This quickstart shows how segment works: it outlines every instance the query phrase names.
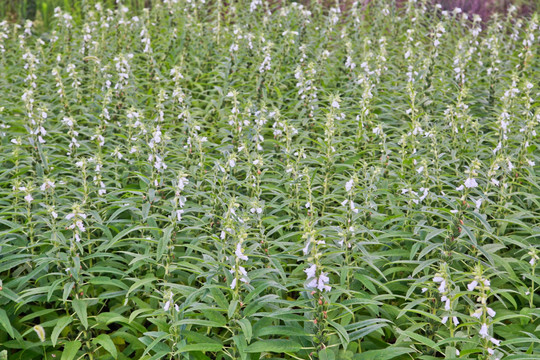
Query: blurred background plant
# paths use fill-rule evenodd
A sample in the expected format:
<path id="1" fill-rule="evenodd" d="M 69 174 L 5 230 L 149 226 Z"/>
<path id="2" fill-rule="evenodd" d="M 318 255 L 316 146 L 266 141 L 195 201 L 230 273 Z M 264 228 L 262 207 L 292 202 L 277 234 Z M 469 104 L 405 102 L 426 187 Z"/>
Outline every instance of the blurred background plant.
<path id="1" fill-rule="evenodd" d="M 71 13 L 75 21 L 81 16 L 81 9 L 84 8 L 85 3 L 92 2 L 91 0 L 3 0 L 3 5 L 0 6 L 0 17 L 15 22 L 22 22 L 27 19 L 35 21 L 35 28 L 46 31 L 50 28 L 51 20 L 54 14 L 54 8 L 59 7 Z M 432 3 L 440 4 L 446 10 L 451 10 L 455 8 L 461 8 L 464 12 L 474 14 L 480 15 L 482 19 L 487 20 L 493 13 L 504 13 L 512 5 L 518 9 L 517 13 L 524 16 L 531 14 L 540 8 L 540 1 L 536 0 L 433 0 Z M 131 9 L 138 11 L 146 7 L 151 7 L 152 3 L 161 2 L 161 0 L 126 0 L 121 2 Z M 336 0 L 302 0 L 297 2 L 305 4 L 312 2 L 321 2 L 325 7 L 330 8 L 336 4 Z M 350 8 L 353 0 L 338 1 L 342 10 Z M 272 0 L 270 8 L 280 8 L 282 4 L 289 1 L 277 0 Z M 117 5 L 115 0 L 105 0 L 101 2 L 108 8 L 115 8 Z M 403 4 L 407 1 L 401 0 L 396 0 L 398 4 Z M 366 6 L 372 0 L 364 0 Z"/>
<path id="2" fill-rule="evenodd" d="M 2 5 L 0 5 L 0 18 L 7 19 L 13 22 L 23 22 L 28 19 L 35 22 L 35 26 L 38 30 L 47 31 L 50 27 L 51 22 L 53 18 L 55 8 L 59 7 L 63 10 L 68 12 L 73 15 L 75 22 L 81 17 L 81 10 L 86 3 L 93 3 L 96 1 L 86 0 L 2 0 Z M 132 9 L 138 11 L 150 5 L 157 0 L 125 0 L 122 3 Z M 102 0 L 101 3 L 107 8 L 116 8 L 116 0 Z"/>

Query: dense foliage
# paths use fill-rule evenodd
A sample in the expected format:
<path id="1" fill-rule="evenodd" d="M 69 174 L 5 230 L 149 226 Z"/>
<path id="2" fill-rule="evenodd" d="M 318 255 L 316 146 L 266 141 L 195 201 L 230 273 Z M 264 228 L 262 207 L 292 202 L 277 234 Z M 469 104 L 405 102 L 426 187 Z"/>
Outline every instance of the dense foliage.
<path id="1" fill-rule="evenodd" d="M 0 359 L 343 359 L 538 359 L 540 355 L 540 278 L 535 271 L 540 255 L 539 104 L 538 17 L 518 18 L 513 9 L 487 22 L 456 9 L 450 13 L 414 0 L 399 9 L 385 1 L 341 7 L 248 1 L 168 0 L 147 2 L 153 7 L 138 12 L 85 0 L 76 16 L 57 8 L 50 32 L 37 32 L 29 21 L 21 26 L 1 21 L 0 25 Z"/>

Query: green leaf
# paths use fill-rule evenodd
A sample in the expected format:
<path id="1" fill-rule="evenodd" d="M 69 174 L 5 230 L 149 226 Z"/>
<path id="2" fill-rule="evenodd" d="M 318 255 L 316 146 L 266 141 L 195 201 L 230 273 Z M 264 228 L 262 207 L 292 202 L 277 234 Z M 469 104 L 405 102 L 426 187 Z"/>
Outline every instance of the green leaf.
<path id="1" fill-rule="evenodd" d="M 402 335 L 406 336 L 430 348 L 440 351 L 440 350 L 437 344 L 433 341 L 426 337 L 416 333 L 412 331 L 404 330 L 406 331 L 400 330 L 398 328 L 398 332 Z"/>
<path id="2" fill-rule="evenodd" d="M 77 354 L 77 351 L 80 349 L 81 345 L 82 345 L 80 341 L 73 341 L 66 343 L 64 347 L 64 351 L 62 353 L 61 360 L 70 360 L 74 359 Z"/>
<path id="3" fill-rule="evenodd" d="M 198 344 L 192 344 L 181 346 L 180 346 L 178 350 L 180 353 L 194 351 L 210 351 L 215 352 L 219 351 L 224 347 L 220 344 L 214 343 L 200 343 Z"/>
<path id="4" fill-rule="evenodd" d="M 4 309 L 0 309 L 0 325 L 2 325 L 2 326 L 12 338 L 16 338 L 15 337 L 14 331 L 12 327 L 9 319 L 5 310 Z"/>
<path id="5" fill-rule="evenodd" d="M 346 350 L 349 342 L 349 336 L 347 332 L 343 326 L 331 320 L 328 320 L 329 324 L 336 329 L 337 332 L 341 341 L 344 350 Z"/>
<path id="6" fill-rule="evenodd" d="M 321 349 L 318 353 L 319 357 L 319 360 L 335 360 L 335 354 L 331 349 L 327 348 L 322 350 Z"/>
<path id="7" fill-rule="evenodd" d="M 51 339 L 53 347 L 56 346 L 57 340 L 59 336 L 63 329 L 73 321 L 72 317 L 68 316 L 67 316 L 60 318 L 57 322 L 51 334 Z"/>
<path id="8" fill-rule="evenodd" d="M 116 347 L 109 335 L 105 334 L 101 334 L 94 339 L 92 340 L 96 345 L 96 343 L 100 345 L 116 359 L 118 355 Z"/>
<path id="9" fill-rule="evenodd" d="M 72 302 L 72 306 L 78 317 L 81 322 L 85 328 L 86 329 L 88 329 L 87 308 L 87 304 L 86 301 L 79 299 L 74 299 Z"/>
<path id="10" fill-rule="evenodd" d="M 278 339 L 273 340 L 263 340 L 257 341 L 253 343 L 246 348 L 246 353 L 254 353 L 271 352 L 278 353 L 293 352 L 291 353 L 297 352 L 301 349 L 301 345 L 294 341 L 290 340 Z"/>
<path id="11" fill-rule="evenodd" d="M 389 347 L 384 349 L 378 350 L 371 350 L 355 355 L 354 360 L 390 360 L 402 355 L 412 353 L 416 351 L 410 348 L 396 347 Z"/>
<path id="12" fill-rule="evenodd" d="M 249 344 L 252 337 L 252 328 L 251 324 L 248 319 L 244 318 L 245 319 L 238 320 L 238 322 L 244 334 L 246 340 L 248 344 Z"/>
<path id="13" fill-rule="evenodd" d="M 172 232 L 175 226 L 171 225 L 166 228 L 165 228 L 161 237 L 158 243 L 157 250 L 157 255 L 156 260 L 160 261 L 163 255 L 169 244 L 171 237 Z"/>

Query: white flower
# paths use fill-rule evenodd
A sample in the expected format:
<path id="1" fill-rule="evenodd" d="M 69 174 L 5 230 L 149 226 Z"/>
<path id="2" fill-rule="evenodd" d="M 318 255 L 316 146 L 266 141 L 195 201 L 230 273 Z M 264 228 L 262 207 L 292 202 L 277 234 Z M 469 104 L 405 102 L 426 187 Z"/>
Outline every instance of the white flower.
<path id="1" fill-rule="evenodd" d="M 321 291 L 325 290 L 326 291 L 330 291 L 331 289 L 331 287 L 327 285 L 326 285 L 329 281 L 329 279 L 324 272 L 322 272 L 319 277 L 317 288 Z"/>
<path id="2" fill-rule="evenodd" d="M 26 202 L 30 203 L 34 200 L 32 196 L 30 195 L 32 194 L 28 194 L 24 197 L 25 201 L 28 201 Z"/>
<path id="3" fill-rule="evenodd" d="M 78 228 L 80 231 L 84 232 L 85 230 L 84 224 L 83 224 L 81 220 L 77 220 L 75 223 L 75 224 Z"/>
<path id="4" fill-rule="evenodd" d="M 468 283 L 467 287 L 469 291 L 473 291 L 476 287 L 478 284 L 479 283 L 475 280 L 474 280 L 469 284 Z"/>
<path id="5" fill-rule="evenodd" d="M 314 264 L 308 268 L 303 271 L 306 273 L 307 277 L 308 280 L 315 277 L 316 269 L 316 265 Z"/>
<path id="6" fill-rule="evenodd" d="M 447 281 L 443 280 L 440 285 L 438 289 L 439 292 L 442 293 L 446 291 L 446 282 Z"/>
<path id="7" fill-rule="evenodd" d="M 183 210 L 179 209 L 181 210 L 176 210 L 176 213 L 177 221 L 181 221 L 182 217 L 182 215 L 184 212 L 184 210 Z"/>
<path id="8" fill-rule="evenodd" d="M 317 287 L 317 283 L 318 281 L 316 277 L 314 278 L 312 278 L 314 279 L 310 281 L 307 285 L 308 288 L 313 288 Z"/>
<path id="9" fill-rule="evenodd" d="M 502 148 L 502 144 L 500 141 L 494 150 L 492 150 L 493 154 L 495 154 Z"/>
<path id="10" fill-rule="evenodd" d="M 333 108 L 339 109 L 340 107 L 339 102 L 338 104 L 337 100 L 334 100 L 331 105 Z"/>
<path id="11" fill-rule="evenodd" d="M 442 324 L 446 324 L 446 323 L 448 320 L 448 316 L 444 316 L 441 320 Z"/>
<path id="12" fill-rule="evenodd" d="M 478 211 L 483 201 L 483 199 L 481 198 L 477 200 L 475 200 L 476 211 L 477 209 Z"/>
<path id="13" fill-rule="evenodd" d="M 501 341 L 496 339 L 492 337 L 491 339 L 490 337 L 490 340 L 494 345 L 499 346 Z"/>
<path id="14" fill-rule="evenodd" d="M 458 191 L 462 191 L 464 189 L 464 185 L 460 185 L 459 187 L 456 187 L 457 192 Z"/>
<path id="15" fill-rule="evenodd" d="M 446 281 L 440 276 L 435 276 L 433 279 L 434 282 L 439 283 L 440 283 L 440 285 L 438 289 L 439 292 L 441 293 L 445 292 L 446 288 Z"/>
<path id="16" fill-rule="evenodd" d="M 345 188 L 347 192 L 350 192 L 353 186 L 354 182 L 354 181 L 355 180 L 351 179 L 345 184 Z"/>
<path id="17" fill-rule="evenodd" d="M 483 323 L 480 330 L 479 335 L 483 338 L 487 338 L 489 336 L 488 331 L 488 327 L 486 323 Z"/>
<path id="18" fill-rule="evenodd" d="M 242 253 L 241 243 L 237 243 L 236 249 L 235 251 L 235 255 L 240 259 L 246 261 L 248 260 L 248 257 Z"/>
<path id="19" fill-rule="evenodd" d="M 170 307 L 171 303 L 170 299 L 169 301 L 167 301 L 164 305 L 163 309 L 164 311 L 168 311 Z"/>
<path id="20" fill-rule="evenodd" d="M 494 316 L 495 318 L 496 313 L 493 309 L 488 307 L 487 310 L 488 315 L 493 318 Z"/>
<path id="21" fill-rule="evenodd" d="M 40 186 L 40 190 L 43 191 L 47 190 L 48 189 L 54 189 L 55 187 L 55 186 L 54 182 L 50 180 L 47 180 Z"/>
<path id="22" fill-rule="evenodd" d="M 304 246 L 303 251 L 304 255 L 307 255 L 308 251 L 309 253 L 309 248 L 310 242 L 309 239 L 306 243 L 305 248 Z"/>
<path id="23" fill-rule="evenodd" d="M 478 308 L 471 316 L 477 318 L 478 320 L 482 316 L 483 312 L 482 308 Z"/>
<path id="24" fill-rule="evenodd" d="M 453 319 L 454 326 L 458 327 L 457 326 L 459 325 L 459 321 L 457 317 L 454 316 L 452 319 Z"/>
<path id="25" fill-rule="evenodd" d="M 233 279 L 230 285 L 231 289 L 233 289 L 234 290 L 236 286 L 237 280 L 238 279 L 234 278 Z"/>
<path id="26" fill-rule="evenodd" d="M 510 160 L 508 160 L 508 167 L 509 171 L 512 171 L 514 168 L 514 166 Z"/>
<path id="27" fill-rule="evenodd" d="M 464 184 L 467 188 L 474 188 L 478 186 L 478 184 L 474 178 L 472 178 L 468 177 Z"/>
<path id="28" fill-rule="evenodd" d="M 311 205 L 310 202 L 306 202 L 305 206 L 306 208 L 310 208 Z"/>
<path id="29" fill-rule="evenodd" d="M 445 305 L 444 309 L 447 311 L 451 310 L 450 309 L 450 299 L 448 299 L 445 301 Z"/>

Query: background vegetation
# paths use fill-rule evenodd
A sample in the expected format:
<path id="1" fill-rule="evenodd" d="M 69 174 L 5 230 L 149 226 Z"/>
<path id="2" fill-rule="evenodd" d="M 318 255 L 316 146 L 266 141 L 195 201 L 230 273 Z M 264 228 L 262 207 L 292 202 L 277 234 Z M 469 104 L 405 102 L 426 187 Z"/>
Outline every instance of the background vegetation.
<path id="1" fill-rule="evenodd" d="M 0 21 L 0 221 L 0 359 L 354 359 L 538 359 L 540 352 L 538 275 L 540 203 L 538 134 L 540 118 L 539 105 L 538 16 L 517 17 L 517 7 L 487 19 L 413 0 L 399 6 L 383 0 L 340 7 L 319 2 L 274 4 L 254 0 L 237 2 L 181 0 L 155 2 L 146 10 L 141 2 L 103 3 L 89 0 L 54 10 L 50 2 L 37 2 L 36 21 Z M 44 3 L 51 18 L 39 24 Z"/>

